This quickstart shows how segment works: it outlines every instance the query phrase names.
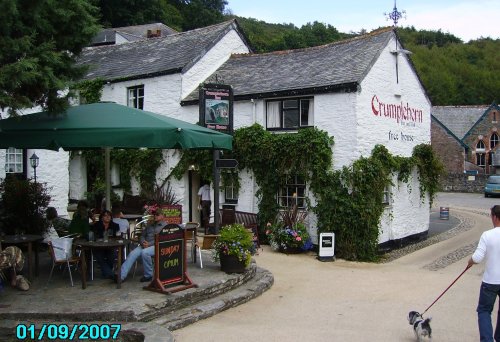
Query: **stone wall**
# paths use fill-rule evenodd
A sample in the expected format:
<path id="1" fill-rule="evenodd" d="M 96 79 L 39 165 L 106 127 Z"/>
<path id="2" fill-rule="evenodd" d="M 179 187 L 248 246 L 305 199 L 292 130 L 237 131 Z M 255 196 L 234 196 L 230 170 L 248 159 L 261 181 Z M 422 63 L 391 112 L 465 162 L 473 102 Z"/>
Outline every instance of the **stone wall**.
<path id="1" fill-rule="evenodd" d="M 489 175 L 479 174 L 475 176 L 470 176 L 466 174 L 462 173 L 458 174 L 449 174 L 441 180 L 442 191 L 447 192 L 455 192 L 478 193 L 483 193 L 485 184 L 487 179 Z"/>
<path id="2" fill-rule="evenodd" d="M 459 141 L 452 137 L 447 130 L 434 120 L 432 120 L 431 127 L 431 145 L 434 151 L 439 157 L 443 164 L 447 173 L 454 173 L 461 174 L 465 168 L 464 164 L 465 158 L 465 148 L 461 145 Z"/>

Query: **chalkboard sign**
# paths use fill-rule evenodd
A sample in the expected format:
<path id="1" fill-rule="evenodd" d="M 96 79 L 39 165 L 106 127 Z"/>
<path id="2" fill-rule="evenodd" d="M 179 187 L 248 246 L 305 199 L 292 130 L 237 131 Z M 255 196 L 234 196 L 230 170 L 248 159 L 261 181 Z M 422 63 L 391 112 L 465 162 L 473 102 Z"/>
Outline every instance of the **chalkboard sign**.
<path id="1" fill-rule="evenodd" d="M 155 266 L 158 276 L 159 281 L 163 284 L 175 284 L 183 282 L 184 268 L 184 242 L 182 229 L 178 227 L 172 228 L 165 228 L 157 235 L 158 245 L 156 248 L 158 252 L 156 253 L 157 261 L 155 262 Z"/>
<path id="2" fill-rule="evenodd" d="M 183 229 L 178 224 L 167 224 L 159 233 L 155 235 L 155 266 L 154 279 L 145 289 L 166 293 L 174 292 L 195 286 L 186 274 L 186 253 L 185 234 Z M 176 285 L 178 287 L 171 288 Z"/>

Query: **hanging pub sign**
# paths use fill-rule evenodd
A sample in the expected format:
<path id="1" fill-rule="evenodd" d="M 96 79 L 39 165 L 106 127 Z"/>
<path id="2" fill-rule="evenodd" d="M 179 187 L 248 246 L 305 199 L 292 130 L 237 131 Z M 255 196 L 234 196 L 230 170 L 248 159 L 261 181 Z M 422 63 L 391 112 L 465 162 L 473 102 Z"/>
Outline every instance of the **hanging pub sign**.
<path id="1" fill-rule="evenodd" d="M 233 134 L 233 95 L 232 86 L 212 83 L 207 83 L 200 88 L 199 99 L 199 107 L 200 123 L 205 127 L 228 134 Z"/>
<path id="2" fill-rule="evenodd" d="M 192 287 L 196 287 L 186 273 L 186 253 L 185 234 L 183 229 L 179 226 L 175 224 L 167 224 L 155 237 L 154 273 L 153 279 L 149 285 L 143 288 L 146 289 L 167 294 L 179 291 Z"/>
<path id="3" fill-rule="evenodd" d="M 182 222 L 182 205 L 161 205 L 160 208 L 165 217 L 165 221 L 169 224 L 181 224 Z"/>

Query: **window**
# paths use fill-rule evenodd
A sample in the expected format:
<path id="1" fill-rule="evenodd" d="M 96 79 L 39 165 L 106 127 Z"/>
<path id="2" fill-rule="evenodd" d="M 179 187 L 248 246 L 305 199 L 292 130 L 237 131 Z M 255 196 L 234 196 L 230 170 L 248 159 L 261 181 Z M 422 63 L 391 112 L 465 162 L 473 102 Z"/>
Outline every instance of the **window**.
<path id="1" fill-rule="evenodd" d="M 497 133 L 493 133 L 490 138 L 490 149 L 496 148 L 494 147 L 498 144 L 499 140 L 499 137 Z"/>
<path id="2" fill-rule="evenodd" d="M 144 86 L 142 85 L 140 86 L 132 87 L 127 89 L 128 91 L 128 106 L 131 107 L 139 109 L 144 109 Z"/>
<path id="3" fill-rule="evenodd" d="M 238 203 L 238 192 L 236 187 L 234 183 L 232 181 L 231 183 L 225 186 L 224 185 L 225 203 L 229 203 L 233 204 Z"/>
<path id="4" fill-rule="evenodd" d="M 267 128 L 271 130 L 286 129 L 296 129 L 302 127 L 313 126 L 313 98 L 296 98 L 294 99 L 277 100 L 267 101 L 267 107 L 266 118 Z"/>
<path id="5" fill-rule="evenodd" d="M 382 203 L 387 206 L 390 205 L 391 197 L 391 190 L 389 185 L 386 185 L 383 191 Z"/>
<path id="6" fill-rule="evenodd" d="M 284 184 L 280 187 L 278 195 L 278 204 L 282 207 L 290 207 L 296 204 L 298 208 L 305 208 L 305 191 L 306 187 L 305 180 L 300 176 L 293 176 L 287 175 L 285 179 Z"/>
<path id="7" fill-rule="evenodd" d="M 23 166 L 24 162 L 23 157 L 23 150 L 10 147 L 6 151 L 5 173 L 23 173 Z"/>
<path id="8" fill-rule="evenodd" d="M 484 167 L 485 165 L 485 154 L 483 153 L 476 153 L 476 163 L 479 167 L 480 166 Z"/>
<path id="9" fill-rule="evenodd" d="M 476 149 L 483 150 L 485 149 L 485 145 L 483 141 L 484 140 L 479 140 L 476 145 Z"/>

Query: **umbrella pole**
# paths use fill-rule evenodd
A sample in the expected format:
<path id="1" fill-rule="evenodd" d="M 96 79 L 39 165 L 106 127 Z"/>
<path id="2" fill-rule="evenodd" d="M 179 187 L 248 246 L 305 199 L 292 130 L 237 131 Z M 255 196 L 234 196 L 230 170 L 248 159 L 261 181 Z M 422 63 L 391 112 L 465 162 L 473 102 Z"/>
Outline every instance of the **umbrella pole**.
<path id="1" fill-rule="evenodd" d="M 106 191 L 105 198 L 106 204 L 106 208 L 104 209 L 111 210 L 111 184 L 110 169 L 111 165 L 110 164 L 110 152 L 111 148 L 110 147 L 106 147 L 104 148 L 105 152 L 105 173 Z"/>

